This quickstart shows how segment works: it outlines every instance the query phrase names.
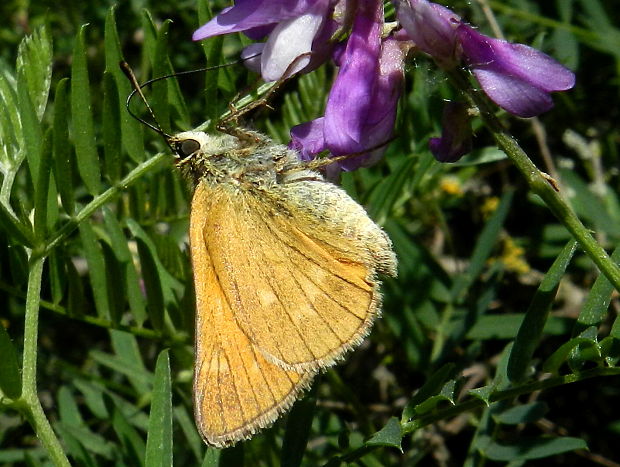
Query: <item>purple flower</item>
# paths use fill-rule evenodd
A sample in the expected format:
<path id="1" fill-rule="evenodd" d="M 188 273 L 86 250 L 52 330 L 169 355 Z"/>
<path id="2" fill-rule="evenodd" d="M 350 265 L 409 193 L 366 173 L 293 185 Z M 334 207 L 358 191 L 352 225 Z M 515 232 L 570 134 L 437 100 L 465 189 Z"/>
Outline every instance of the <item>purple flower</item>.
<path id="1" fill-rule="evenodd" d="M 432 56 L 445 68 L 450 68 L 458 64 L 459 58 L 456 30 L 461 21 L 460 17 L 446 7 L 425 1 L 413 0 L 395 0 L 398 10 L 398 18 L 400 23 L 410 39 L 414 42 L 416 48 Z"/>
<path id="2" fill-rule="evenodd" d="M 290 74 L 314 68 L 327 58 L 332 47 L 328 40 L 337 27 L 336 23 L 330 19 L 336 0 L 236 0 L 235 5 L 226 9 L 196 31 L 193 36 L 193 40 L 201 40 L 218 35 L 243 31 L 251 38 L 258 39 L 268 35 L 267 42 L 252 45 L 251 50 L 245 52 L 245 56 L 252 56 L 260 53 L 260 71 L 264 80 L 273 81 L 282 77 L 287 70 Z M 252 68 L 258 68 L 255 63 Z"/>
<path id="3" fill-rule="evenodd" d="M 443 114 L 442 123 L 443 130 L 441 138 L 431 138 L 429 141 L 429 147 L 436 159 L 440 162 L 455 162 L 472 150 L 472 131 L 467 106 L 461 103 L 455 102 L 450 102 L 445 105 Z"/>
<path id="4" fill-rule="evenodd" d="M 575 78 L 572 72 L 547 55 L 530 47 L 488 37 L 479 33 L 473 28 L 461 21 L 459 17 L 446 8 L 424 0 L 399 0 L 398 5 L 398 18 L 404 29 L 419 49 L 431 55 L 442 66 L 450 68 L 462 61 L 470 67 L 484 91 L 495 103 L 509 112 L 522 117 L 531 117 L 547 111 L 554 105 L 549 92 L 568 90 L 574 86 Z"/>
<path id="5" fill-rule="evenodd" d="M 564 91 L 574 87 L 576 75 L 547 55 L 530 47 L 484 36 L 468 25 L 461 24 L 457 31 L 465 61 L 472 70 L 485 93 L 498 105 L 513 114 L 523 117 L 533 117 L 549 110 L 554 106 L 549 93 L 555 91 Z"/>
<path id="6" fill-rule="evenodd" d="M 329 95 L 324 117 L 299 125 L 291 130 L 291 146 L 299 150 L 303 158 L 308 159 L 320 152 L 328 150 L 334 155 L 355 155 L 338 163 L 342 169 L 350 170 L 376 162 L 384 153 L 393 130 L 403 77 L 403 51 L 399 42 L 392 39 L 381 40 L 382 19 L 382 3 L 378 0 L 368 0 L 359 5 L 352 31 L 345 48 L 339 58 L 340 70 Z"/>

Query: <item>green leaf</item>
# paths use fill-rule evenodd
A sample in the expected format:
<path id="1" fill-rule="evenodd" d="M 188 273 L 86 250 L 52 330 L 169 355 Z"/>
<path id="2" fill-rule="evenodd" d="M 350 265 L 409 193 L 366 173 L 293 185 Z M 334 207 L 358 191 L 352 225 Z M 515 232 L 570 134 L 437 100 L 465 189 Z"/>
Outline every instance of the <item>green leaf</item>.
<path id="1" fill-rule="evenodd" d="M 517 443 L 508 445 L 504 445 L 494 442 L 489 443 L 483 452 L 485 456 L 494 461 L 508 461 L 527 460 L 543 458 L 580 449 L 587 449 L 587 445 L 585 441 L 579 438 L 567 437 L 562 437 L 558 438 L 546 438 L 522 439 Z"/>
<path id="2" fill-rule="evenodd" d="M 442 402 L 446 401 L 453 405 L 456 396 L 457 380 L 448 380 L 443 386 L 439 394 L 433 396 L 428 398 L 416 406 L 414 410 L 416 415 L 421 415 L 433 410 Z"/>
<path id="3" fill-rule="evenodd" d="M 64 385 L 59 388 L 57 399 L 58 403 L 58 412 L 61 420 L 64 425 L 80 426 L 85 427 L 84 422 L 70 388 Z"/>
<path id="4" fill-rule="evenodd" d="M 133 118 L 127 111 L 125 107 L 125 102 L 132 90 L 131 85 L 119 66 L 122 56 L 120 42 L 118 36 L 115 18 L 115 8 L 113 5 L 108 11 L 105 22 L 104 44 L 105 50 L 106 72 L 110 73 L 114 76 L 118 93 L 120 123 L 123 146 L 133 161 L 140 162 L 145 159 L 145 154 L 143 138 L 143 129 L 142 124 Z M 122 167 L 122 159 L 119 163 Z"/>
<path id="5" fill-rule="evenodd" d="M 170 117 L 170 107 L 167 78 L 153 83 L 152 88 L 151 106 L 157 118 L 157 122 L 163 130 L 169 132 L 171 128 Z M 171 20 L 165 20 L 161 25 L 157 33 L 157 38 L 155 52 L 152 63 L 153 69 L 153 78 L 157 78 L 169 74 L 167 48 L 169 28 L 171 23 Z"/>
<path id="6" fill-rule="evenodd" d="M 17 354 L 9 335 L 1 322 L 0 324 L 0 355 L 2 356 L 0 359 L 0 389 L 8 398 L 15 399 L 19 398 L 21 394 L 21 380 L 17 358 Z"/>
<path id="7" fill-rule="evenodd" d="M 453 375 L 455 367 L 454 363 L 448 363 L 432 373 L 432 374 L 425 383 L 408 402 L 403 412 L 401 420 L 406 421 L 410 420 L 416 412 L 416 407 L 426 400 L 435 395 L 443 388 L 446 383 L 446 380 Z"/>
<path id="8" fill-rule="evenodd" d="M 129 333 L 111 329 L 109 331 L 113 349 L 120 362 L 128 367 L 134 368 L 135 375 L 128 374 L 128 378 L 138 394 L 144 394 L 148 392 L 152 383 L 152 375 L 145 367 L 136 337 Z"/>
<path id="9" fill-rule="evenodd" d="M 105 265 L 105 275 L 108 286 L 107 290 L 110 319 L 115 325 L 119 323 L 126 308 L 125 298 L 126 296 L 124 274 L 124 265 L 119 262 L 112 247 L 104 241 L 100 243 Z"/>
<path id="10" fill-rule="evenodd" d="M 121 138 L 119 136 L 121 133 L 121 123 L 118 91 L 115 78 L 113 74 L 106 71 L 103 76 L 103 111 L 102 115 L 103 125 L 103 142 L 104 152 L 105 172 L 111 183 L 115 183 L 120 179 L 122 170 Z"/>
<path id="11" fill-rule="evenodd" d="M 158 256 L 156 247 L 145 231 L 133 219 L 129 218 L 126 221 L 129 228 L 136 239 L 146 293 L 149 315 L 155 328 L 160 330 L 163 323 L 165 308 L 165 304 L 176 300 L 173 294 L 173 290 L 179 292 L 185 287 L 166 270 Z"/>
<path id="12" fill-rule="evenodd" d="M 98 316 L 107 320 L 111 319 L 108 296 L 108 286 L 106 274 L 106 267 L 103 254 L 97 238 L 91 225 L 89 222 L 82 222 L 79 227 L 80 236 L 84 250 L 84 255 L 87 261 L 89 271 L 89 275 L 92 291 Z"/>
<path id="13" fill-rule="evenodd" d="M 135 388 L 138 384 L 135 383 L 138 382 L 140 386 L 147 386 L 152 380 L 152 374 L 147 370 L 143 368 L 137 363 L 135 361 L 127 362 L 128 358 L 123 358 L 116 356 L 97 350 L 91 350 L 88 355 L 98 363 L 122 375 L 126 376 Z M 143 394 L 145 393 L 136 391 L 136 393 Z"/>
<path id="14" fill-rule="evenodd" d="M 569 355 L 568 362 L 571 371 L 576 372 L 581 371 L 586 362 L 594 362 L 597 364 L 603 364 L 603 359 L 602 352 L 598 340 L 598 330 L 596 326 L 591 326 L 580 333 L 578 337 L 587 339 L 588 343 L 581 344 L 573 348 Z"/>
<path id="15" fill-rule="evenodd" d="M 8 70 L 2 70 L 0 66 L 0 107 L 4 111 L 0 113 L 0 142 L 0 162 L 15 171 L 16 171 L 25 156 L 22 148 L 23 144 L 22 126 L 19 114 L 19 99 L 17 93 L 17 85 L 14 75 Z M 6 179 L 2 183 L 7 184 Z"/>
<path id="16" fill-rule="evenodd" d="M 532 300 L 517 334 L 509 359 L 507 371 L 509 380 L 513 382 L 523 381 L 530 366 L 533 355 L 542 334 L 552 304 L 555 298 L 560 283 L 577 247 L 577 241 L 571 240 L 556 259 L 543 279 Z"/>
<path id="17" fill-rule="evenodd" d="M 70 436 L 75 440 L 72 451 L 76 456 L 78 452 L 85 452 L 82 455 L 92 452 L 109 460 L 114 459 L 116 446 L 112 442 L 108 441 L 101 435 L 92 432 L 85 426 L 68 425 L 62 422 L 57 424 L 57 428 L 63 435 L 63 440 Z M 85 448 L 85 451 L 82 451 L 76 444 Z M 95 462 L 89 464 L 95 466 Z M 90 458 L 90 454 L 86 457 Z"/>
<path id="18" fill-rule="evenodd" d="M 32 35 L 25 37 L 19 45 L 16 66 L 18 75 L 23 74 L 25 78 L 26 88 L 35 111 L 38 121 L 42 119 L 47 104 L 49 92 L 51 84 L 52 68 L 52 44 L 51 39 L 45 27 L 40 27 L 34 31 Z"/>
<path id="19" fill-rule="evenodd" d="M 195 456 L 197 461 L 200 462 L 203 458 L 202 452 L 204 451 L 204 443 L 197 431 L 195 422 L 192 417 L 189 416 L 186 407 L 180 405 L 173 408 L 175 418 L 186 438 L 188 447 L 191 449 Z"/>
<path id="20" fill-rule="evenodd" d="M 317 385 L 314 385 L 312 391 L 303 398 L 295 403 L 288 415 L 284 437 L 280 457 L 281 461 L 280 463 L 281 467 L 297 467 L 301 465 L 303 457 L 307 444 L 310 433 L 316 405 L 316 389 Z"/>
<path id="21" fill-rule="evenodd" d="M 488 406 L 490 405 L 490 398 L 492 394 L 496 391 L 498 387 L 498 383 L 494 382 L 491 384 L 469 390 L 468 393 L 470 395 L 481 400 Z"/>
<path id="22" fill-rule="evenodd" d="M 50 287 L 53 304 L 58 304 L 62 302 L 67 285 L 67 275 L 65 269 L 66 258 L 62 247 L 59 247 L 50 252 L 48 263 Z"/>
<path id="23" fill-rule="evenodd" d="M 90 411 L 99 419 L 109 419 L 109 413 L 104 401 L 102 388 L 92 383 L 78 379 L 73 381 L 73 385 L 82 393 L 84 402 Z"/>
<path id="24" fill-rule="evenodd" d="M 51 143 L 51 135 L 52 131 L 50 128 L 45 134 L 42 146 L 41 158 L 39 159 L 38 178 L 35 183 L 35 194 L 34 229 L 35 235 L 41 239 L 46 236 L 48 229 L 54 222 L 57 217 L 57 208 L 55 187 L 51 180 L 51 167 L 52 163 L 51 158 L 52 154 Z M 51 197 L 53 204 L 50 206 L 48 201 Z"/>
<path id="25" fill-rule="evenodd" d="M 80 28 L 75 41 L 71 74 L 71 97 L 72 133 L 75 147 L 78 170 L 83 181 L 91 195 L 97 195 L 101 190 L 101 185 L 99 157 L 97 152 L 93 126 L 93 120 L 91 106 L 91 99 L 84 38 L 86 24 Z"/>
<path id="26" fill-rule="evenodd" d="M 148 315 L 154 328 L 158 330 L 162 330 L 164 326 L 165 307 L 161 281 L 158 272 L 158 265 L 153 255 L 153 251 L 146 245 L 142 238 L 136 238 L 136 242 L 140 259 L 142 273 L 147 299 L 147 303 Z"/>
<path id="27" fill-rule="evenodd" d="M 511 339 L 517 334 L 525 315 L 524 313 L 507 313 L 503 314 L 489 314 L 481 316 L 474 325 L 468 332 L 466 337 L 472 340 L 507 339 Z M 569 333 L 574 321 L 568 318 L 551 317 L 546 321 L 543 333 L 551 335 L 563 335 Z"/>
<path id="28" fill-rule="evenodd" d="M 27 86 L 27 78 L 23 73 L 19 73 L 17 80 L 17 88 L 19 111 L 21 121 L 23 141 L 23 146 L 22 151 L 25 151 L 31 178 L 34 184 L 39 180 L 39 169 L 43 148 L 43 133 L 42 128 L 35 111 Z"/>
<path id="29" fill-rule="evenodd" d="M 132 426 L 128 422 L 122 411 L 115 407 L 112 414 L 112 426 L 121 444 L 122 449 L 125 454 L 124 458 L 128 463 L 130 465 L 144 465 L 144 461 L 146 445 L 140 433 Z"/>
<path id="30" fill-rule="evenodd" d="M 486 147 L 475 150 L 458 161 L 450 165 L 458 168 L 459 167 L 472 166 L 496 162 L 507 159 L 508 156 L 496 146 L 489 147 Z"/>
<path id="31" fill-rule="evenodd" d="M 70 148 L 69 137 L 69 128 L 67 124 L 69 120 L 69 96 L 68 92 L 69 78 L 63 78 L 57 84 L 54 101 L 53 134 L 53 157 L 54 163 L 52 167 L 56 183 L 65 211 L 70 214 L 74 213 L 75 206 L 73 182 L 73 155 Z"/>
<path id="32" fill-rule="evenodd" d="M 30 248 L 34 246 L 34 235 L 30 227 L 30 226 L 24 224 L 10 211 L 7 208 L 1 201 L 0 204 L 0 228 L 6 232 L 8 238 L 12 239 L 17 243 Z"/>
<path id="33" fill-rule="evenodd" d="M 497 423 L 512 425 L 535 422 L 541 419 L 548 412 L 549 408 L 547 404 L 543 402 L 534 402 L 525 404 L 512 407 L 494 416 Z"/>
<path id="34" fill-rule="evenodd" d="M 542 368 L 543 372 L 558 374 L 561 365 L 566 361 L 573 350 L 579 346 L 596 346 L 595 342 L 588 338 L 580 337 L 576 337 L 563 344 L 545 361 Z"/>
<path id="35" fill-rule="evenodd" d="M 221 450 L 213 448 L 208 448 L 205 454 L 201 467 L 220 467 L 221 463 L 220 460 L 222 452 Z"/>
<path id="36" fill-rule="evenodd" d="M 411 181 L 413 171 L 417 164 L 417 159 L 408 156 L 394 172 L 387 177 L 381 179 L 375 188 L 371 193 L 368 200 L 369 212 L 370 216 L 380 224 L 386 223 L 385 222 L 398 199 L 403 193 L 405 185 Z"/>
<path id="37" fill-rule="evenodd" d="M 121 226 L 116 218 L 114 213 L 108 208 L 104 207 L 103 212 L 104 223 L 109 237 L 111 247 L 118 261 L 122 263 L 123 272 L 120 277 L 124 278 L 126 284 L 121 288 L 125 291 L 129 306 L 134 318 L 138 325 L 142 325 L 146 319 L 145 302 L 134 263 L 132 254 L 129 249 L 126 237 Z"/>
<path id="38" fill-rule="evenodd" d="M 586 327 L 599 325 L 602 322 L 608 310 L 611 300 L 612 294 L 615 288 L 603 274 L 599 274 L 587 297 L 577 320 L 576 328 L 573 334 L 579 334 Z M 618 246 L 610 258 L 617 264 L 620 264 L 620 247 Z"/>
<path id="39" fill-rule="evenodd" d="M 399 420 L 395 417 L 391 417 L 382 429 L 371 436 L 371 438 L 366 441 L 365 445 L 370 446 L 381 446 L 394 447 L 398 449 L 402 452 L 401 443 L 403 435 L 402 432 L 402 428 Z"/>
<path id="40" fill-rule="evenodd" d="M 150 415 L 149 420 L 146 448 L 145 464 L 152 467 L 165 466 L 172 466 L 172 419 L 171 382 L 170 375 L 169 354 L 167 348 L 159 354 L 156 364 Z"/>

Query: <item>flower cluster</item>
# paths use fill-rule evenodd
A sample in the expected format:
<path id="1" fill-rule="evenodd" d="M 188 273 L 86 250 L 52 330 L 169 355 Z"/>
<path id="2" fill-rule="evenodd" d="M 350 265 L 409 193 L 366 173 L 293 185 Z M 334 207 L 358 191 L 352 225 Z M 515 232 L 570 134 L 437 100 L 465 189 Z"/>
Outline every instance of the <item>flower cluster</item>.
<path id="1" fill-rule="evenodd" d="M 574 84 L 574 74 L 545 54 L 525 45 L 511 43 L 483 35 L 449 9 L 426 0 L 392 0 L 397 9 L 398 26 L 389 28 L 384 22 L 383 0 L 236 0 L 234 6 L 226 9 L 194 33 L 194 40 L 241 31 L 253 39 L 266 39 L 247 48 L 242 55 L 257 57 L 248 61 L 248 66 L 259 72 L 266 81 L 274 81 L 295 73 L 306 73 L 331 59 L 338 67 L 338 74 L 329 93 L 324 116 L 291 129 L 291 146 L 298 150 L 302 158 L 309 159 L 326 150 L 333 155 L 356 155 L 339 162 L 341 168 L 348 170 L 373 163 L 381 157 L 392 134 L 404 76 L 405 55 L 412 49 L 431 55 L 440 67 L 448 69 L 464 65 L 470 69 L 490 99 L 508 112 L 521 117 L 532 117 L 548 110 L 554 105 L 549 93 L 570 89 Z M 471 138 L 465 109 L 451 105 L 444 114 L 444 135 L 431 139 L 430 148 L 437 159 L 446 162 L 456 160 L 471 149 Z"/>

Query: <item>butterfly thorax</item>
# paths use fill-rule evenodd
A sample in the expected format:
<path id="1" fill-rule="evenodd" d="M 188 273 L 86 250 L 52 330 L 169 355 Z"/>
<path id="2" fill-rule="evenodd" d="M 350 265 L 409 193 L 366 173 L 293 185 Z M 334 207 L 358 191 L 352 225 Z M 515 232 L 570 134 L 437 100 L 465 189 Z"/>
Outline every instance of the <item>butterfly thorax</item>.
<path id="1" fill-rule="evenodd" d="M 263 187 L 272 186 L 283 182 L 289 172 L 298 168 L 301 163 L 297 158 L 295 152 L 283 145 L 277 144 L 260 133 L 248 131 L 243 134 L 243 138 L 227 134 L 209 134 L 202 132 L 189 131 L 178 134 L 168 140 L 176 153 L 176 164 L 183 174 L 194 183 L 227 184 L 241 187 Z"/>

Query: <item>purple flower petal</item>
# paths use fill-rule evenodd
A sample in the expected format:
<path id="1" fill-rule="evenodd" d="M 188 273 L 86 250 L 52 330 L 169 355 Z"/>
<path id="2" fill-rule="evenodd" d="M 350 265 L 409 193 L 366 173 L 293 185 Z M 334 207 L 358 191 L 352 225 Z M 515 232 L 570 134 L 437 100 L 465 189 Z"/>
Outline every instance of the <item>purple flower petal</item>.
<path id="1" fill-rule="evenodd" d="M 474 69 L 473 72 L 485 93 L 498 105 L 513 114 L 524 118 L 536 116 L 549 110 L 553 107 L 553 102 L 551 97 L 547 92 L 532 85 L 517 77 L 506 75 L 496 71 L 480 69 Z"/>
<path id="2" fill-rule="evenodd" d="M 380 38 L 382 23 L 382 3 L 377 0 L 366 0 L 359 4 L 351 35 L 348 40 L 338 75 L 333 85 L 329 95 L 325 113 L 325 138 L 332 153 L 336 155 L 348 154 L 364 150 L 362 146 L 362 136 L 364 125 L 369 113 L 373 88 L 376 80 L 381 42 Z"/>
<path id="3" fill-rule="evenodd" d="M 516 44 L 482 35 L 470 26 L 461 23 L 457 31 L 462 45 L 463 53 L 469 66 L 475 69 L 481 69 L 493 71 L 519 79 L 546 92 L 567 90 L 573 87 L 575 83 L 575 76 L 572 72 L 549 56 L 531 47 L 521 44 Z"/>
<path id="4" fill-rule="evenodd" d="M 192 40 L 200 40 L 217 35 L 243 31 L 261 26 L 268 25 L 294 18 L 303 14 L 318 3 L 328 4 L 330 0 L 289 0 L 285 2 L 281 0 L 236 0 L 235 6 L 224 10 L 207 23 L 194 32 Z"/>
<path id="5" fill-rule="evenodd" d="M 408 37 L 414 42 L 416 47 L 435 58 L 439 63 L 446 65 L 454 64 L 457 58 L 456 30 L 461 21 L 459 16 L 450 10 L 440 5 L 422 0 L 400 0 L 396 3 L 398 7 L 397 16 Z"/>
<path id="6" fill-rule="evenodd" d="M 322 117 L 293 127 L 290 132 L 291 140 L 288 147 L 295 150 L 300 154 L 300 159 L 305 161 L 312 160 L 319 153 L 326 150 L 326 146 L 324 136 L 324 118 Z"/>
<path id="7" fill-rule="evenodd" d="M 243 49 L 240 55 L 240 57 L 243 61 L 244 66 L 253 72 L 260 73 L 261 69 L 261 64 L 262 54 L 265 44 L 266 43 L 259 42 L 257 43 L 253 43 Z"/>
<path id="8" fill-rule="evenodd" d="M 429 147 L 436 159 L 440 162 L 455 162 L 472 150 L 472 131 L 470 123 L 470 118 L 467 112 L 467 108 L 464 104 L 456 102 L 448 102 L 444 108 L 442 120 L 442 134 L 440 138 L 431 138 L 429 141 Z"/>
<path id="9" fill-rule="evenodd" d="M 306 67 L 310 61 L 310 55 L 297 59 L 302 55 L 311 52 L 314 39 L 323 24 L 327 11 L 324 4 L 317 4 L 306 13 L 295 18 L 280 22 L 270 35 L 264 48 L 261 63 L 261 73 L 264 81 L 274 81 L 281 78 L 291 64 L 295 61 L 293 68 L 287 72 L 291 75 Z"/>
<path id="10" fill-rule="evenodd" d="M 404 76 L 403 65 L 404 53 L 398 40 L 386 39 L 382 44 L 379 60 L 379 73 L 373 91 L 371 102 L 371 109 L 364 124 L 361 142 L 361 150 L 374 149 L 366 154 L 342 161 L 340 165 L 346 170 L 353 170 L 362 166 L 372 165 L 380 159 L 386 151 L 388 142 L 392 136 L 396 117 L 397 105 L 401 93 Z"/>

